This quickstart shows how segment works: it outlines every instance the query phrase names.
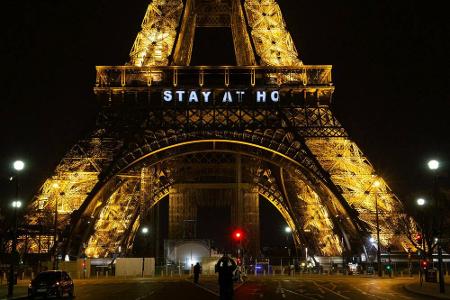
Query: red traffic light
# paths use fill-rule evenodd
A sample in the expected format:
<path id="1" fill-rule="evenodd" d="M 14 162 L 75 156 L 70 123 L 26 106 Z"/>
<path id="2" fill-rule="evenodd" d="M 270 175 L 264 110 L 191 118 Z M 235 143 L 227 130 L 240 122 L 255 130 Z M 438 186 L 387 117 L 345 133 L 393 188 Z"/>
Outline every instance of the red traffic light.
<path id="1" fill-rule="evenodd" d="M 233 237 L 234 239 L 239 241 L 242 240 L 242 239 L 244 235 L 242 231 L 240 230 L 235 230 L 233 233 Z"/>
<path id="2" fill-rule="evenodd" d="M 420 264 L 422 269 L 426 270 L 428 266 L 428 261 L 426 260 L 421 260 Z"/>

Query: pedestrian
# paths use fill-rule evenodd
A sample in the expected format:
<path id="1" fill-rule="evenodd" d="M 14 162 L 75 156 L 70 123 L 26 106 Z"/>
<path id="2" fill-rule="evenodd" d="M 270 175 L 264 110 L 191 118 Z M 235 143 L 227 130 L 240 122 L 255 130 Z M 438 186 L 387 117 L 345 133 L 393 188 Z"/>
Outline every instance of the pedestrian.
<path id="1" fill-rule="evenodd" d="M 202 270 L 201 265 L 197 262 L 193 269 L 194 277 L 194 283 L 198 284 L 199 279 L 199 275 L 200 275 Z"/>
<path id="2" fill-rule="evenodd" d="M 218 273 L 218 281 L 220 289 L 220 300 L 232 300 L 234 292 L 233 287 L 233 275 L 235 270 L 237 266 L 234 260 L 225 254 L 219 259 L 219 260 L 215 266 L 215 272 Z"/>

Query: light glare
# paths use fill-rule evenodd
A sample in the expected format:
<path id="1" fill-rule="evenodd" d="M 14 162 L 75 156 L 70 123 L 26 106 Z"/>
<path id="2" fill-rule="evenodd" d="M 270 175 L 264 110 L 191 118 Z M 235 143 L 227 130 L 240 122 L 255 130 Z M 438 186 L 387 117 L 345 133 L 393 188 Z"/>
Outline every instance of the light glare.
<path id="1" fill-rule="evenodd" d="M 439 161 L 435 160 L 430 160 L 428 163 L 428 168 L 431 170 L 437 170 L 439 167 Z"/>
<path id="2" fill-rule="evenodd" d="M 147 234 L 149 231 L 148 227 L 143 227 L 141 231 L 143 234 Z"/>
<path id="3" fill-rule="evenodd" d="M 19 160 L 18 160 L 13 163 L 13 167 L 16 171 L 20 171 L 24 169 L 25 165 L 25 163 L 23 161 Z"/>
<path id="4" fill-rule="evenodd" d="M 425 205 L 426 201 L 426 200 L 422 198 L 418 198 L 420 199 L 417 199 L 417 203 L 420 207 L 421 206 Z"/>
<path id="5" fill-rule="evenodd" d="M 292 229 L 291 228 L 287 226 L 286 228 L 285 226 L 285 232 L 287 233 L 291 233 L 292 231 Z"/>
<path id="6" fill-rule="evenodd" d="M 20 201 L 13 201 L 12 203 L 12 207 L 15 208 L 20 208 L 22 206 L 22 202 Z"/>

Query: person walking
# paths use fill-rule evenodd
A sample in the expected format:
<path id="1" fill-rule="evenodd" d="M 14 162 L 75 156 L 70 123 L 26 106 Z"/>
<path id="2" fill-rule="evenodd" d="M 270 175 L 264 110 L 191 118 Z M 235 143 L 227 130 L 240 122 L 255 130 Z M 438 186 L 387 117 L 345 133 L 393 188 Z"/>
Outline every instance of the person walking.
<path id="1" fill-rule="evenodd" d="M 194 277 L 194 283 L 198 284 L 199 279 L 199 275 L 200 275 L 202 270 L 201 265 L 197 262 L 193 269 Z"/>
<path id="2" fill-rule="evenodd" d="M 233 285 L 233 275 L 235 270 L 237 266 L 234 260 L 225 254 L 218 260 L 215 266 L 215 272 L 218 273 L 218 281 L 220 289 L 220 300 L 232 300 L 234 292 Z"/>

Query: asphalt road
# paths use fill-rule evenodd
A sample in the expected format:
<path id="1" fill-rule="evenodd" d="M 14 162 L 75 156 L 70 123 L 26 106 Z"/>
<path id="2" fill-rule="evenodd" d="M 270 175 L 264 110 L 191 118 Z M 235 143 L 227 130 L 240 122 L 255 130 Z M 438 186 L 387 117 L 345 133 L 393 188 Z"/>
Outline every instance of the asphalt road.
<path id="1" fill-rule="evenodd" d="M 236 286 L 235 295 L 235 300 L 288 299 L 316 300 L 329 299 L 345 300 L 354 299 L 393 299 L 397 300 L 412 299 L 431 299 L 412 294 L 403 289 L 403 285 L 410 283 L 414 279 L 382 279 L 347 276 L 302 276 L 294 277 L 269 276 L 257 278 L 251 277 L 246 283 Z M 219 300 L 217 280 L 214 276 L 210 277 L 201 277 L 200 284 L 195 286 L 190 280 L 176 278 L 172 279 L 156 278 L 143 279 L 139 278 L 131 279 L 79 280 L 75 281 L 75 288 L 76 300 L 98 300 L 102 299 L 111 300 L 157 300 L 183 299 L 190 300 Z"/>
<path id="2" fill-rule="evenodd" d="M 397 300 L 414 299 L 429 299 L 412 294 L 403 289 L 404 284 L 410 282 L 410 280 L 400 279 L 378 279 L 355 277 L 345 277 L 315 276 L 317 277 L 275 278 L 256 279 L 251 280 L 241 287 L 236 290 L 236 299 L 242 300 L 265 299 L 304 299 L 309 300 L 334 299 L 339 300 L 362 299 L 393 299 Z"/>

